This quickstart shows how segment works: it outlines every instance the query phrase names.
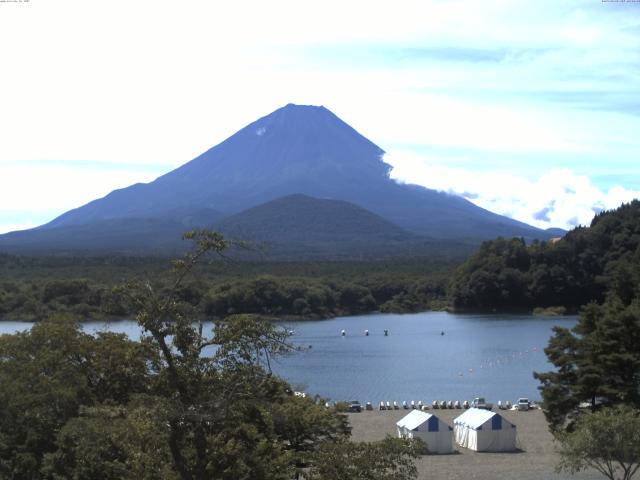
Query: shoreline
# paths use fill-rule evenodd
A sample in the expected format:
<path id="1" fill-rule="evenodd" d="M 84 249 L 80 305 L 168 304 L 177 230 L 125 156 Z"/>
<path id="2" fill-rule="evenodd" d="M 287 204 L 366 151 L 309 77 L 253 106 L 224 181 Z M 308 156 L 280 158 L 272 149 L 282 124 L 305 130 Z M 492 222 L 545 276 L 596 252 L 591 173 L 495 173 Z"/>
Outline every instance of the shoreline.
<path id="1" fill-rule="evenodd" d="M 413 315 L 434 312 L 442 312 L 454 315 L 520 315 L 524 316 L 558 318 L 578 316 L 578 311 L 566 310 L 561 313 L 554 311 L 555 307 L 545 308 L 538 307 L 531 309 L 506 309 L 502 310 L 480 309 L 457 309 L 450 306 L 446 306 L 442 308 L 429 308 L 416 311 L 389 311 L 377 310 L 352 312 L 346 311 L 337 312 L 327 315 L 314 314 L 304 315 L 295 315 L 289 314 L 279 315 L 256 313 L 236 313 L 240 315 L 254 315 L 262 317 L 271 322 L 320 322 L 345 317 L 352 317 L 372 315 Z M 124 316 L 99 316 L 82 318 L 78 323 L 102 322 L 106 323 L 128 321 L 135 321 L 134 316 L 126 315 Z M 18 323 L 33 324 L 42 321 L 42 319 L 21 319 L 9 317 L 1 317 L 0 323 Z M 194 321 L 213 322 L 219 319 L 218 317 L 194 318 Z M 60 314 L 78 315 L 73 313 L 60 311 Z"/>

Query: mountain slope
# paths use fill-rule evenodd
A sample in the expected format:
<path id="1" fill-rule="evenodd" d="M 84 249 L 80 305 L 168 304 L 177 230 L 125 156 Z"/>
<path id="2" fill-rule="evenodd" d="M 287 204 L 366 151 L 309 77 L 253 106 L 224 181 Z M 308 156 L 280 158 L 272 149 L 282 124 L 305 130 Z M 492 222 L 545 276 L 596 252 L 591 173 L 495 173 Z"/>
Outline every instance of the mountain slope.
<path id="1" fill-rule="evenodd" d="M 212 225 L 223 217 L 219 212 L 209 209 L 190 210 L 174 209 L 166 218 L 112 218 L 100 221 L 58 227 L 44 228 L 13 232 L 0 236 L 0 250 L 24 253 L 67 253 L 71 254 L 80 253 L 162 254 L 183 249 L 185 244 L 181 239 L 183 233 L 188 230 Z"/>
<path id="2" fill-rule="evenodd" d="M 290 104 L 251 124 L 190 162 L 148 184 L 138 184 L 113 192 L 107 196 L 61 216 L 50 223 L 49 227 L 79 224 L 111 218 L 134 217 L 162 217 L 173 208 L 211 208 L 230 215 L 267 201 L 290 194 L 301 193 L 320 198 L 331 198 L 349 201 L 380 215 L 402 227 L 418 233 L 440 238 L 493 238 L 499 235 L 534 236 L 547 237 L 546 233 L 522 223 L 491 213 L 459 197 L 417 186 L 401 185 L 389 178 L 390 166 L 381 160 L 384 151 L 364 137 L 324 107 L 300 106 Z"/>
<path id="3" fill-rule="evenodd" d="M 459 197 L 413 185 L 400 184 L 389 178 L 390 166 L 382 161 L 383 150 L 371 142 L 324 107 L 294 105 L 290 104 L 254 122 L 193 160 L 147 184 L 137 184 L 118 190 L 62 215 L 46 225 L 24 234 L 25 239 L 36 231 L 95 225 L 102 222 L 129 219 L 152 219 L 176 221 L 176 211 L 180 212 L 179 220 L 203 209 L 215 211 L 226 217 L 280 197 L 296 194 L 304 194 L 312 197 L 347 201 L 372 212 L 400 227 L 413 233 L 441 239 L 451 239 L 475 242 L 500 236 L 521 236 L 527 238 L 549 238 L 550 233 L 487 211 Z M 6 244 L 6 239 L 0 236 L 0 249 Z M 36 248 L 37 235 L 29 239 Z M 167 234 L 160 228 L 158 235 Z"/>
<path id="4" fill-rule="evenodd" d="M 355 256 L 365 258 L 388 258 L 396 256 L 423 256 L 437 254 L 461 258 L 472 251 L 469 245 L 443 242 L 425 238 L 406 231 L 377 215 L 354 204 L 342 200 L 318 199 L 299 194 L 279 198 L 230 216 L 215 224 L 214 229 L 222 232 L 228 238 L 246 241 L 258 247 L 259 252 L 270 258 L 339 258 Z"/>
<path id="5" fill-rule="evenodd" d="M 217 223 L 214 227 L 227 235 L 246 239 L 248 235 L 260 241 L 293 242 L 304 242 L 331 241 L 335 239 L 355 239 L 363 241 L 374 239 L 396 239 L 400 240 L 413 239 L 417 237 L 396 226 L 381 217 L 351 203 L 339 200 L 322 200 L 299 194 L 279 198 L 228 217 Z"/>
<path id="6" fill-rule="evenodd" d="M 181 248 L 180 240 L 183 232 L 189 229 L 181 223 L 173 220 L 150 218 L 117 218 L 83 224 L 52 228 L 12 232 L 0 237 L 0 250 L 20 253 L 85 254 L 105 253 L 132 254 L 147 253 L 151 254 L 177 250 Z"/>

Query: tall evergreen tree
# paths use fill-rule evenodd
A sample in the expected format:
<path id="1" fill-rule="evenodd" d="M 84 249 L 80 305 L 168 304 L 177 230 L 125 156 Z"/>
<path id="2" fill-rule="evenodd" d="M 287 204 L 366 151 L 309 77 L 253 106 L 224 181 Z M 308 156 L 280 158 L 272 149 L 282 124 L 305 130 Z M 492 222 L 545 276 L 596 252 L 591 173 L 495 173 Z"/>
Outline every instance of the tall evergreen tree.
<path id="1" fill-rule="evenodd" d="M 583 309 L 579 321 L 573 329 L 555 328 L 554 335 L 545 351 L 551 363 L 556 367 L 556 371 L 533 374 L 542 384 L 540 388 L 544 402 L 545 412 L 552 428 L 557 430 L 570 426 L 578 416 L 581 404 L 588 402 L 593 411 L 601 404 L 605 406 L 623 404 L 640 408 L 640 309 L 638 299 L 627 305 L 617 296 L 611 295 L 603 305 L 590 304 Z"/>

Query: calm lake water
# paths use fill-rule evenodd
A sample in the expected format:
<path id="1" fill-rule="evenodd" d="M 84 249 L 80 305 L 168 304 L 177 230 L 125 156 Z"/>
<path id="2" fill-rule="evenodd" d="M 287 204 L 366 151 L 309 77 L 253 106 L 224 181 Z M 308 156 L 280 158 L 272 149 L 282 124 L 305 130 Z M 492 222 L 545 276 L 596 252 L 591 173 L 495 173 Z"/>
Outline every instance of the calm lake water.
<path id="1" fill-rule="evenodd" d="M 543 351 L 555 325 L 570 327 L 576 323 L 578 317 L 548 317 L 500 314 L 486 315 L 451 314 L 444 312 L 426 312 L 417 314 L 373 314 L 335 318 L 321 321 L 287 322 L 282 325 L 294 331 L 291 341 L 302 350 L 277 360 L 272 366 L 275 372 L 289 380 L 295 388 L 335 400 L 355 399 L 376 404 L 381 400 L 461 400 L 483 395 L 489 401 L 508 400 L 513 401 L 522 396 L 539 400 L 538 383 L 532 376 L 533 371 L 551 370 Z M 129 334 L 131 338 L 139 338 L 140 332 L 134 321 L 88 322 L 83 325 L 88 333 L 106 329 Z M 0 322 L 0 333 L 9 333 L 30 328 L 31 324 L 19 322 Z M 389 329 L 389 335 L 384 337 L 383 329 Z M 340 334 L 342 329 L 346 330 L 345 337 Z M 365 328 L 369 330 L 369 336 L 364 335 Z"/>

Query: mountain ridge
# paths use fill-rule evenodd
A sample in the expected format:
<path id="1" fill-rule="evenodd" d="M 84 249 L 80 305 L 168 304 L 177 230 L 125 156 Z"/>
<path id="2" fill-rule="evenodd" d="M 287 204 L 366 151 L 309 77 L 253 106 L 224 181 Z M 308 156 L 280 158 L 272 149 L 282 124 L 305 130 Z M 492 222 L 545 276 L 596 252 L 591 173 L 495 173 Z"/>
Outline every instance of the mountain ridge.
<path id="1" fill-rule="evenodd" d="M 383 161 L 383 150 L 324 107 L 288 104 L 246 126 L 228 138 L 185 164 L 147 184 L 138 183 L 112 192 L 106 196 L 63 214 L 46 224 L 28 232 L 93 225 L 98 223 L 151 218 L 180 222 L 193 211 L 208 210 L 218 212 L 220 217 L 227 217 L 287 195 L 300 194 L 315 198 L 346 201 L 370 212 L 415 235 L 475 243 L 500 236 L 547 239 L 552 234 L 509 218 L 498 215 L 478 207 L 464 198 L 415 185 L 398 183 L 390 178 L 391 166 Z M 7 242 L 0 235 L 0 248 Z"/>

